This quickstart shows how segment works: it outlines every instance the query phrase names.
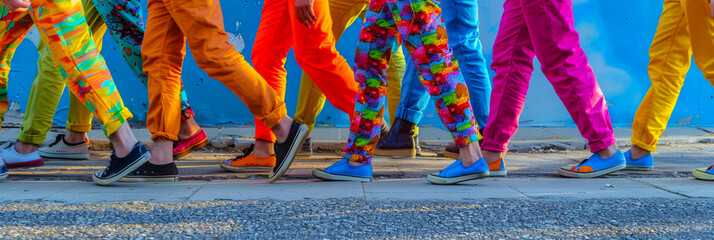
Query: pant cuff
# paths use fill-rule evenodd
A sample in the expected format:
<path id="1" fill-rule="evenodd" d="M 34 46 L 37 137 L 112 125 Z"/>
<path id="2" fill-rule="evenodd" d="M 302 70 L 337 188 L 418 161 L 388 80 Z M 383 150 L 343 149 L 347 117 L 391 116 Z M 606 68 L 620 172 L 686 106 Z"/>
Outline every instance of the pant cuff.
<path id="1" fill-rule="evenodd" d="M 507 152 L 508 148 L 507 147 L 508 143 L 502 144 L 498 143 L 494 140 L 489 138 L 485 138 L 482 144 L 481 149 L 483 150 L 495 152 Z"/>
<path id="2" fill-rule="evenodd" d="M 651 145 L 644 143 L 644 142 L 637 139 L 633 136 L 631 139 L 631 141 L 633 145 L 645 150 L 649 152 L 655 152 L 657 148 L 656 143 L 656 141 L 655 140 L 655 144 Z"/>
<path id="3" fill-rule="evenodd" d="M 67 129 L 74 132 L 90 132 L 92 127 L 92 124 L 80 124 L 72 123 L 68 121 L 67 123 L 66 121 L 66 129 Z"/>
<path id="4" fill-rule="evenodd" d="M 398 118 L 403 119 L 412 123 L 417 124 L 419 123 L 423 116 L 423 112 L 419 111 L 410 110 L 410 109 L 399 106 L 396 110 L 395 118 Z"/>
<path id="5" fill-rule="evenodd" d="M 283 102 L 278 105 L 270 113 L 266 115 L 261 117 L 257 116 L 255 117 L 257 118 L 269 128 L 272 128 L 278 124 L 283 117 L 287 116 L 287 111 L 285 107 L 285 103 Z"/>
<path id="6" fill-rule="evenodd" d="M 27 143 L 38 145 L 42 145 L 46 137 L 46 133 L 45 135 L 34 135 L 26 134 L 22 132 L 20 132 L 20 133 L 18 136 L 18 140 L 22 142 Z"/>
<path id="7" fill-rule="evenodd" d="M 589 142 L 588 145 L 591 149 L 591 152 L 594 153 L 605 149 L 614 144 L 616 144 L 617 140 L 612 133 L 610 135 L 603 139 L 593 142 Z"/>
<path id="8" fill-rule="evenodd" d="M 156 133 L 152 133 L 152 137 L 150 138 L 154 141 L 159 140 L 165 140 L 178 141 L 178 133 L 173 134 L 164 132 L 154 132 Z"/>
<path id="9" fill-rule="evenodd" d="M 107 119 L 103 119 L 102 125 L 106 136 L 108 137 L 110 136 L 125 122 L 129 120 L 133 117 L 132 113 L 126 108 L 124 107 L 115 117 Z M 115 120 L 112 119 L 117 119 Z"/>

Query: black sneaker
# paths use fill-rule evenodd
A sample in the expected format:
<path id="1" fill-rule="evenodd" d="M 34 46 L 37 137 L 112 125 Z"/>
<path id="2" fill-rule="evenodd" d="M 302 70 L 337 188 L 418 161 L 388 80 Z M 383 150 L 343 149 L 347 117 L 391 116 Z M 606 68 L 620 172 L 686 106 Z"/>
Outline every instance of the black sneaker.
<path id="1" fill-rule="evenodd" d="M 308 138 L 306 138 L 299 152 L 298 153 L 299 156 L 311 156 L 313 152 L 312 148 L 311 139 L 309 136 Z"/>
<path id="2" fill-rule="evenodd" d="M 127 156 L 120 158 L 113 153 L 110 158 L 110 162 L 106 169 L 100 170 L 94 173 L 93 180 L 97 185 L 109 185 L 123 178 L 130 173 L 140 167 L 150 159 L 151 155 L 146 147 L 140 142 L 138 142 Z"/>
<path id="3" fill-rule="evenodd" d="M 293 120 L 287 139 L 282 143 L 275 143 L 276 166 L 273 168 L 273 172 L 269 177 L 269 184 L 274 182 L 287 172 L 287 171 L 307 137 L 308 129 L 305 125 Z"/>
<path id="4" fill-rule="evenodd" d="M 167 164 L 161 165 L 157 165 L 147 162 L 138 168 L 130 173 L 119 181 L 124 182 L 163 182 L 178 181 L 178 170 L 174 162 Z"/>

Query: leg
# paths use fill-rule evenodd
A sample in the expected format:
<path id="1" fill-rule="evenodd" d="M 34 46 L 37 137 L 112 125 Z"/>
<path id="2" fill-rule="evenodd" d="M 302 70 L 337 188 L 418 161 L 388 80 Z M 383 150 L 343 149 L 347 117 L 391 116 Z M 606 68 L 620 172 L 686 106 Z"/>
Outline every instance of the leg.
<path id="1" fill-rule="evenodd" d="M 404 79 L 406 68 L 406 63 L 402 47 L 400 45 L 392 55 L 387 70 L 387 84 L 388 86 L 386 92 L 389 117 L 390 124 L 393 125 L 396 119 L 396 114 L 397 108 L 400 102 L 401 97 L 402 85 L 402 80 Z"/>
<path id="2" fill-rule="evenodd" d="M 542 71 L 551 83 L 563 103 L 578 127 L 582 135 L 586 138 L 593 154 L 607 149 L 601 155 L 606 159 L 617 151 L 616 147 L 612 148 L 616 141 L 612 129 L 610 117 L 603 94 L 588 63 L 587 57 L 579 44 L 578 34 L 574 27 L 573 13 L 571 0 L 547 0 L 527 1 L 521 0 L 523 10 L 537 56 L 542 65 Z"/>
<path id="3" fill-rule="evenodd" d="M 5 113 L 9 106 L 9 103 L 7 97 L 7 85 L 9 80 L 9 76 L 11 64 L 10 64 L 15 51 L 24 38 L 25 35 L 34 24 L 29 14 L 25 13 L 10 12 L 5 6 L 0 6 L 0 10 L 2 14 L 0 21 L 0 48 L 0 57 L 2 57 L 0 64 L 0 124 L 3 122 Z"/>
<path id="4" fill-rule="evenodd" d="M 326 99 L 324 95 L 311 78 L 303 71 L 301 81 L 296 112 L 294 119 L 305 124 L 306 124 L 311 132 L 314 127 L 316 120 L 324 105 Z M 339 41 L 340 38 L 345 29 L 351 25 L 362 11 L 366 8 L 368 4 L 363 2 L 358 2 L 351 0 L 329 0 L 329 10 L 332 23 L 332 31 L 335 41 Z"/>
<path id="5" fill-rule="evenodd" d="M 689 34 L 689 28 L 682 4 L 679 0 L 667 0 L 664 4 L 664 9 L 659 21 L 658 27 L 649 53 L 650 59 L 648 70 L 652 84 L 636 112 L 632 127 L 633 131 L 631 156 L 624 155 L 633 159 L 639 159 L 656 150 L 656 145 L 660 135 L 665 129 L 675 105 L 687 73 L 690 67 L 690 61 L 692 53 Z"/>
<path id="6" fill-rule="evenodd" d="M 112 183 L 122 178 L 148 160 L 150 154 L 143 145 L 136 140 L 129 126 L 125 121 L 132 117 L 131 113 L 124 107 L 120 96 L 106 66 L 93 41 L 84 17 L 84 13 L 80 2 L 76 0 L 60 0 L 48 1 L 38 0 L 32 2 L 31 14 L 39 29 L 42 38 L 48 45 L 53 61 L 61 68 L 61 72 L 65 78 L 69 88 L 78 99 L 83 101 L 85 106 L 93 111 L 102 124 L 103 128 L 113 144 L 115 152 L 108 167 L 95 173 L 92 179 L 98 184 L 104 185 Z"/>
<path id="7" fill-rule="evenodd" d="M 228 41 L 228 37 L 223 27 L 223 19 L 219 1 L 212 0 L 198 0 L 189 5 L 180 1 L 170 0 L 163 0 L 170 14 L 188 40 L 188 44 L 197 63 L 210 77 L 220 81 L 246 104 L 253 115 L 270 128 L 276 137 L 276 166 L 268 180 L 273 183 L 286 172 L 298 151 L 306 136 L 307 128 L 288 117 L 285 105 L 276 91 L 272 89 L 258 73 L 246 62 L 244 58 Z"/>

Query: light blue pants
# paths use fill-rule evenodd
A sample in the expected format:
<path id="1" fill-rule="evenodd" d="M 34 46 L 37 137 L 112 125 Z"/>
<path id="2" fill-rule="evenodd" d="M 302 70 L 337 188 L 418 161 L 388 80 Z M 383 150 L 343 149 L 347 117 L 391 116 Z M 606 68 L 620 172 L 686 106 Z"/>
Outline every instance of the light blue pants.
<path id="1" fill-rule="evenodd" d="M 442 14 L 449 40 L 449 46 L 453 49 L 454 55 L 458 60 L 460 69 L 468 87 L 469 91 L 471 104 L 476 121 L 481 130 L 485 127 L 487 123 L 492 85 L 489 76 L 486 60 L 483 55 L 481 43 L 479 39 L 478 0 L 441 0 Z M 427 106 L 430 96 L 419 80 L 415 65 L 407 61 L 406 73 L 402 84 L 401 99 L 395 116 L 413 123 L 419 123 Z"/>

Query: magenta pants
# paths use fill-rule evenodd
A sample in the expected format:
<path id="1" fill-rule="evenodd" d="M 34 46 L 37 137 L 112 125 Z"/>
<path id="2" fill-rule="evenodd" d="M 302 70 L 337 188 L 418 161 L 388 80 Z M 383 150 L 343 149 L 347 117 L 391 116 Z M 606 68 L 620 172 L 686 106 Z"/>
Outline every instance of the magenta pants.
<path id="1" fill-rule="evenodd" d="M 482 148 L 489 151 L 505 152 L 511 138 L 517 130 L 519 118 L 524 106 L 526 94 L 533 69 L 533 60 L 536 55 L 542 65 L 541 70 L 553 86 L 556 92 L 577 125 L 581 135 L 587 139 L 592 152 L 603 150 L 616 142 L 606 102 L 585 54 L 579 44 L 579 37 L 574 25 L 572 6 L 571 0 L 506 0 L 500 26 L 494 46 L 492 68 L 495 72 L 488 124 L 483 134 L 484 140 Z"/>

